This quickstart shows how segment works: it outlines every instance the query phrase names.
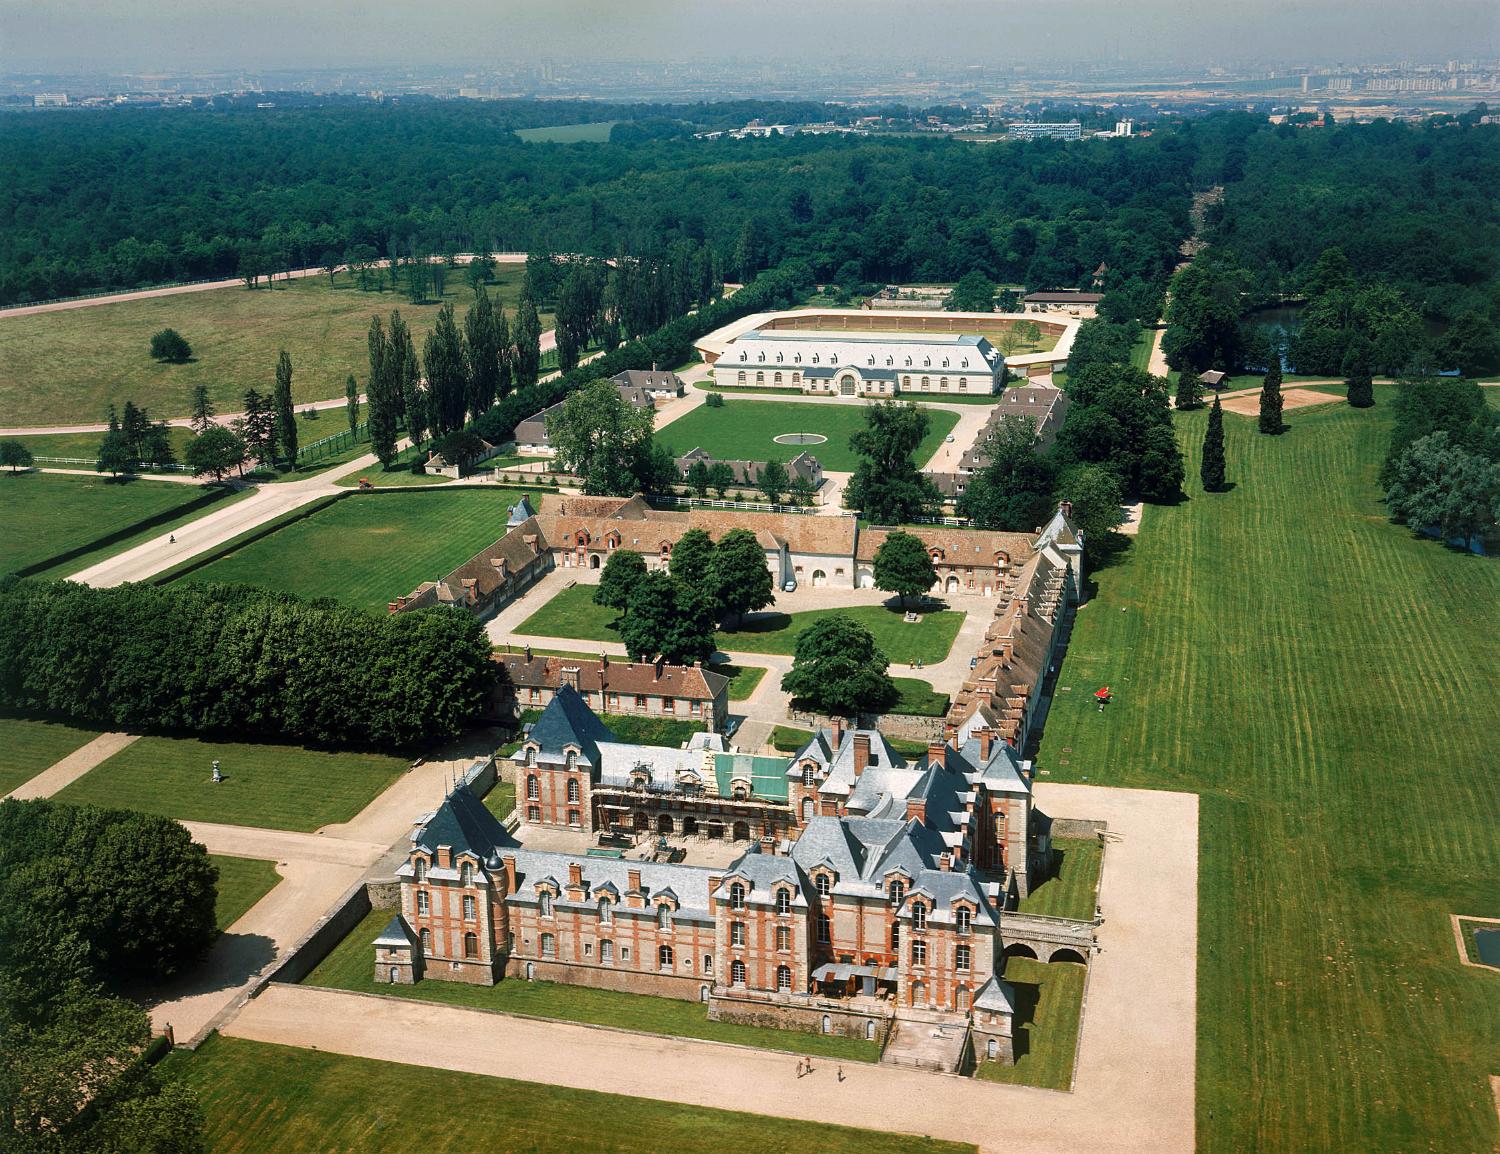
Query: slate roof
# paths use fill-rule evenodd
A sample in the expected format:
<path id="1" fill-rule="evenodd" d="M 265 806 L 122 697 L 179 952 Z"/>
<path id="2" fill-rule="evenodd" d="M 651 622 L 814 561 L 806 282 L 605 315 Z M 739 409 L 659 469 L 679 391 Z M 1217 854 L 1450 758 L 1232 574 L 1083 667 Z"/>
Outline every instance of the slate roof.
<path id="1" fill-rule="evenodd" d="M 518 878 L 515 894 L 508 897 L 508 901 L 530 903 L 537 901 L 537 883 L 550 880 L 564 893 L 558 904 L 568 905 L 565 894 L 571 866 L 578 864 L 585 890 L 584 901 L 592 906 L 600 893 L 626 894 L 630 890 L 629 873 L 638 869 L 649 907 L 639 914 L 655 916 L 653 898 L 670 891 L 680 904 L 677 916 L 710 918 L 709 878 L 722 872 L 700 867 L 597 857 L 542 851 L 528 851 L 523 848 L 514 851 Z M 615 917 L 628 916 L 634 912 L 623 906 L 616 906 Z"/>
<path id="2" fill-rule="evenodd" d="M 727 692 L 730 678 L 700 667 L 665 664 L 659 669 L 654 663 L 535 655 L 528 656 L 524 653 L 495 654 L 493 659 L 504 666 L 512 684 L 518 687 L 559 688 L 563 685 L 563 670 L 577 670 L 577 687 L 580 692 L 661 695 L 700 701 L 712 701 Z"/>
<path id="3" fill-rule="evenodd" d="M 1015 1014 L 1015 997 L 1014 988 L 1008 983 L 992 975 L 977 994 L 972 1004 L 975 1009 L 1008 1014 Z"/>
<path id="4" fill-rule="evenodd" d="M 625 370 L 609 378 L 613 383 L 650 391 L 669 391 L 676 395 L 681 395 L 684 387 L 683 381 L 676 373 L 657 370 Z"/>
<path id="5" fill-rule="evenodd" d="M 437 809 L 412 832 L 412 845 L 435 854 L 438 846 L 449 846 L 455 858 L 464 853 L 471 853 L 484 865 L 498 849 L 514 846 L 515 842 L 504 826 L 472 792 L 465 784 L 452 789 Z"/>
<path id="6" fill-rule="evenodd" d="M 418 939 L 407 924 L 403 916 L 398 913 L 390 921 L 374 941 L 373 945 L 377 947 L 415 947 L 418 943 Z"/>
<path id="7" fill-rule="evenodd" d="M 572 746 L 579 748 L 579 760 L 594 768 L 601 764 L 599 742 L 618 742 L 616 737 L 570 686 L 560 688 L 527 733 L 526 742 L 538 745 L 538 761 L 562 762 L 565 758 L 565 747 Z"/>

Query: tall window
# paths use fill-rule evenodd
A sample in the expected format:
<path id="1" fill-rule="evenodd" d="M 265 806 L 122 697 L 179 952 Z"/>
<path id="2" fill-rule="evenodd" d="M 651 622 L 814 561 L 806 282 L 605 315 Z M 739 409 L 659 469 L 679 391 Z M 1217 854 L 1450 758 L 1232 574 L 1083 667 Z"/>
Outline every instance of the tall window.
<path id="1" fill-rule="evenodd" d="M 673 923 L 672 912 L 669 906 L 665 904 L 658 905 L 657 916 L 657 925 L 659 930 L 670 932 L 673 927 Z"/>
<path id="2" fill-rule="evenodd" d="M 575 779 L 569 779 L 567 783 L 567 801 L 570 803 L 577 803 L 580 799 L 580 793 L 578 781 Z"/>
<path id="3" fill-rule="evenodd" d="M 477 934 L 471 932 L 465 932 L 463 940 L 463 949 L 465 958 L 477 958 L 479 955 Z"/>
<path id="4" fill-rule="evenodd" d="M 553 896 L 547 892 L 541 892 L 539 899 L 539 910 L 540 916 L 547 917 L 553 916 Z"/>
<path id="5" fill-rule="evenodd" d="M 599 945 L 599 953 L 601 962 L 606 964 L 613 963 L 614 959 L 614 944 L 612 940 L 605 939 L 601 941 Z"/>
<path id="6" fill-rule="evenodd" d="M 461 885 L 468 887 L 473 885 L 473 864 L 465 862 L 461 869 Z"/>
<path id="7" fill-rule="evenodd" d="M 426 916 L 430 910 L 430 901 L 428 893 L 424 891 L 418 891 L 416 898 L 416 908 L 418 915 Z"/>
<path id="8" fill-rule="evenodd" d="M 776 893 L 776 911 L 778 915 L 786 915 L 790 913 L 791 909 L 791 891 L 784 889 L 778 889 Z"/>
<path id="9" fill-rule="evenodd" d="M 812 786 L 815 781 L 815 767 L 810 763 L 806 763 L 803 768 L 803 773 L 802 780 L 804 786 Z"/>
<path id="10" fill-rule="evenodd" d="M 526 797 L 531 800 L 535 800 L 539 799 L 539 778 L 535 775 L 528 775 L 526 782 Z"/>
<path id="11" fill-rule="evenodd" d="M 965 935 L 970 934 L 972 914 L 970 910 L 961 906 L 955 911 L 956 930 L 959 935 Z"/>
<path id="12" fill-rule="evenodd" d="M 601 898 L 598 903 L 598 916 L 601 924 L 611 924 L 613 919 L 612 914 L 612 905 L 608 898 Z"/>
<path id="13" fill-rule="evenodd" d="M 738 378 L 737 383 L 742 385 L 747 383 L 747 375 L 745 371 L 742 370 L 738 372 Z"/>
<path id="14" fill-rule="evenodd" d="M 900 880 L 893 879 L 888 886 L 890 902 L 892 906 L 899 906 L 903 900 L 905 892 L 904 885 Z"/>
<path id="15" fill-rule="evenodd" d="M 965 944 L 961 944 L 956 947 L 955 954 L 955 967 L 958 971 L 965 972 L 970 971 L 971 957 L 971 947 Z"/>
<path id="16" fill-rule="evenodd" d="M 556 957 L 556 940 L 555 935 L 548 933 L 542 933 L 540 940 L 540 946 L 542 957 Z"/>
<path id="17" fill-rule="evenodd" d="M 427 866 L 425 860 L 419 859 L 414 862 L 414 880 L 420 883 L 426 881 L 427 871 Z"/>
<path id="18" fill-rule="evenodd" d="M 900 927 L 899 923 L 893 923 L 891 929 L 891 948 L 892 952 L 898 951 L 900 944 Z"/>
<path id="19" fill-rule="evenodd" d="M 818 941 L 822 943 L 828 943 L 831 938 L 831 929 L 829 917 L 825 914 L 819 914 L 817 920 L 817 929 Z"/>
<path id="20" fill-rule="evenodd" d="M 731 945 L 736 946 L 743 946 L 745 943 L 745 923 L 738 921 L 730 923 L 730 933 Z"/>
<path id="21" fill-rule="evenodd" d="M 776 930 L 776 948 L 780 951 L 786 951 L 791 949 L 792 939 L 792 933 L 790 927 L 786 926 L 778 926 Z"/>
<path id="22" fill-rule="evenodd" d="M 911 911 L 912 923 L 914 931 L 925 931 L 927 922 L 927 910 L 925 904 L 921 902 L 917 902 L 912 905 Z"/>
<path id="23" fill-rule="evenodd" d="M 738 883 L 734 883 L 730 888 L 730 907 L 734 910 L 744 910 L 746 907 L 744 886 Z"/>
<path id="24" fill-rule="evenodd" d="M 659 969 L 665 971 L 669 971 L 673 968 L 674 958 L 672 946 L 663 945 L 659 947 L 658 955 Z"/>
<path id="25" fill-rule="evenodd" d="M 829 875 L 825 874 L 819 874 L 816 879 L 816 885 L 817 891 L 820 897 L 826 898 L 830 896 L 831 892 L 831 879 Z"/>
<path id="26" fill-rule="evenodd" d="M 913 966 L 924 966 L 926 963 L 926 945 L 925 941 L 919 940 L 913 940 L 911 948 L 911 958 Z"/>
<path id="27" fill-rule="evenodd" d="M 531 805 L 527 807 L 527 821 L 535 823 L 541 821 L 541 814 L 540 807 L 536 805 Z"/>
<path id="28" fill-rule="evenodd" d="M 462 902 L 463 919 L 466 921 L 474 921 L 477 916 L 477 904 L 473 895 L 464 895 Z"/>
<path id="29" fill-rule="evenodd" d="M 746 983 L 746 968 L 744 962 L 738 959 L 732 962 L 731 969 L 731 984 L 737 986 L 744 986 Z"/>
<path id="30" fill-rule="evenodd" d="M 778 992 L 789 993 L 792 988 L 792 975 L 790 967 L 784 966 L 777 966 L 776 977 L 776 987 Z"/>
<path id="31" fill-rule="evenodd" d="M 431 954 L 432 939 L 430 930 L 424 927 L 419 931 L 419 937 L 422 951 L 425 956 Z"/>
<path id="32" fill-rule="evenodd" d="M 713 955 L 707 953 L 703 955 L 703 961 L 702 970 L 704 974 L 713 974 Z"/>

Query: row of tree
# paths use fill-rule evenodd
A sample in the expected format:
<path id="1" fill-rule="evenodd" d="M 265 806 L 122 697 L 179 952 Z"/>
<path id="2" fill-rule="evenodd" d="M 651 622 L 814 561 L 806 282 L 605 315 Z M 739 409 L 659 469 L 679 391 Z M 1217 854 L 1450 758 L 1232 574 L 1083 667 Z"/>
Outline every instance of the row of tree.
<path id="1" fill-rule="evenodd" d="M 252 587 L 221 585 L 123 586 L 102 590 L 74 584 L 22 581 L 0 593 L 0 707 L 119 729 L 257 735 L 324 744 L 401 747 L 458 736 L 482 708 L 493 685 L 494 669 L 483 627 L 469 615 L 438 610 L 383 616 Z"/>

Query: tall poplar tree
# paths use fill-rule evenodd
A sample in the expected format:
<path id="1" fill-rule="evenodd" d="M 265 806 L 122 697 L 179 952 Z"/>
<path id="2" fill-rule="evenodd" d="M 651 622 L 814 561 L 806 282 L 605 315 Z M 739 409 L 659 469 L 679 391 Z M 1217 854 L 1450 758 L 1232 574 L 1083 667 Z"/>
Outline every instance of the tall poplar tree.
<path id="1" fill-rule="evenodd" d="M 540 343 L 541 331 L 540 322 L 536 307 L 530 295 L 523 293 L 519 301 L 514 330 L 514 375 L 516 388 L 523 388 L 536 383 L 539 373 L 541 356 Z"/>
<path id="2" fill-rule="evenodd" d="M 470 417 L 476 418 L 493 405 L 498 387 L 499 365 L 499 351 L 495 313 L 489 296 L 482 286 L 477 291 L 475 301 L 467 313 L 464 323 L 464 349 L 466 368 L 466 407 Z"/>
<path id="3" fill-rule="evenodd" d="M 445 304 L 439 311 L 435 327 L 425 340 L 423 358 L 426 374 L 433 432 L 440 437 L 463 427 L 466 402 L 466 371 L 462 341 L 455 323 L 452 304 Z"/>
<path id="4" fill-rule="evenodd" d="M 388 345 L 391 351 L 390 359 L 393 387 L 393 398 L 398 425 L 405 422 L 407 417 L 406 403 L 411 394 L 412 385 L 408 385 L 404 374 L 408 361 L 408 351 L 415 353 L 415 346 L 410 330 L 398 310 L 392 310 L 389 325 Z"/>
<path id="5" fill-rule="evenodd" d="M 1200 383 L 1197 373 L 1189 367 L 1185 367 L 1179 372 L 1174 406 L 1179 410 L 1191 410 L 1200 407 L 1202 403 Z"/>
<path id="6" fill-rule="evenodd" d="M 368 422 L 372 449 L 383 464 L 389 466 L 396 456 L 398 418 L 394 393 L 395 366 L 391 365 L 391 349 L 380 318 L 374 315 L 371 320 L 368 338 L 370 372 L 366 391 Z"/>
<path id="7" fill-rule="evenodd" d="M 1226 481 L 1225 445 L 1222 410 L 1219 397 L 1216 395 L 1209 413 L 1200 466 L 1200 477 L 1204 491 L 1217 492 L 1224 488 Z"/>
<path id="8" fill-rule="evenodd" d="M 298 431 L 292 395 L 292 364 L 288 353 L 283 348 L 279 353 L 275 376 L 276 380 L 274 395 L 275 415 L 279 439 L 290 468 L 295 468 L 298 450 Z"/>
<path id="9" fill-rule="evenodd" d="M 503 308 L 496 308 L 495 313 L 495 338 L 497 365 L 495 400 L 502 400 L 511 393 L 513 385 L 514 354 L 511 342 L 510 326 Z"/>
<path id="10" fill-rule="evenodd" d="M 359 389 L 356 377 L 352 373 L 347 376 L 345 393 L 346 415 L 351 436 L 357 433 L 360 412 Z"/>
<path id="11" fill-rule="evenodd" d="M 1264 378 L 1260 399 L 1259 418 L 1259 432 L 1266 434 L 1278 434 L 1284 431 L 1286 427 L 1282 419 L 1283 399 L 1281 392 L 1282 372 L 1280 362 L 1279 351 L 1274 351 L 1272 363 Z"/>

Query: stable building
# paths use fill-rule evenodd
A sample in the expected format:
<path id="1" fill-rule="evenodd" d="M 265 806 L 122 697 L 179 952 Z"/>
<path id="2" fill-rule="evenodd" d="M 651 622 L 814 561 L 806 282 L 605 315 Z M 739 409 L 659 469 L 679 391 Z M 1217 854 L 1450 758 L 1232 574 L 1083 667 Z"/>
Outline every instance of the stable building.
<path id="1" fill-rule="evenodd" d="M 716 384 L 728 388 L 747 386 L 792 388 L 811 395 L 882 398 L 914 393 L 932 395 L 992 395 L 1004 381 L 1004 357 L 982 336 L 948 332 L 912 333 L 867 333 L 768 329 L 748 331 L 734 338 L 712 366 Z"/>
<path id="2" fill-rule="evenodd" d="M 514 718 L 523 710 L 545 709 L 564 686 L 577 693 L 584 703 L 601 713 L 701 721 L 709 732 L 721 732 L 728 722 L 728 677 L 703 668 L 699 662 L 689 666 L 657 662 L 612 661 L 607 654 L 595 659 L 538 655 L 528 645 L 522 653 L 495 654 L 494 659 L 504 670 L 500 702 L 502 715 Z"/>

